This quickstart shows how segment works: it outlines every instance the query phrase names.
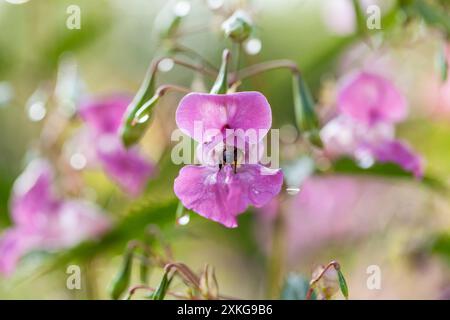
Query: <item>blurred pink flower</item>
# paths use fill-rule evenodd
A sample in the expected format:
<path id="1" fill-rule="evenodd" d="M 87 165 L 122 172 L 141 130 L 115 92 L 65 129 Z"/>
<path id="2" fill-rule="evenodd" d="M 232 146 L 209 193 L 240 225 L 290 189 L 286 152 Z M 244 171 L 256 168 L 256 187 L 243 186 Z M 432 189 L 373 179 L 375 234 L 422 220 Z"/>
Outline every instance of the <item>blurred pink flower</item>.
<path id="1" fill-rule="evenodd" d="M 325 146 L 325 153 L 331 157 L 350 156 L 356 159 L 362 167 L 370 167 L 375 161 L 383 163 L 389 162 L 396 163 L 406 171 L 412 172 L 417 177 L 421 177 L 423 173 L 423 164 L 421 159 L 405 142 L 395 139 L 395 123 L 406 118 L 407 108 L 406 100 L 388 80 L 372 73 L 360 72 L 345 78 L 339 87 L 337 102 L 338 115 L 327 123 L 321 130 L 320 134 Z"/>
<path id="2" fill-rule="evenodd" d="M 187 165 L 181 169 L 179 174 L 174 183 L 174 191 L 185 207 L 198 213 L 206 218 L 220 223 L 230 228 L 237 227 L 236 217 L 245 211 L 248 206 L 262 207 L 280 192 L 283 181 L 281 170 L 268 168 L 258 163 L 250 164 L 246 161 L 247 157 L 246 152 L 252 148 L 247 145 L 252 143 L 257 144 L 267 133 L 271 126 L 271 109 L 265 97 L 257 92 L 241 92 L 232 94 L 208 94 L 192 93 L 184 97 L 180 103 L 176 115 L 177 124 L 181 130 L 201 144 L 215 144 L 222 148 L 218 151 L 219 158 L 215 152 L 211 156 L 217 158 L 215 162 L 210 159 L 203 159 L 203 165 Z M 238 130 L 258 130 L 255 141 L 248 141 L 240 135 L 234 136 Z M 201 139 L 194 128 L 199 122 L 202 126 Z M 235 145 L 238 140 L 244 141 L 242 148 Z M 229 136 L 233 136 L 232 144 L 229 143 Z M 212 137 L 206 133 L 213 129 Z M 244 156 L 238 157 L 242 152 Z"/>
<path id="3" fill-rule="evenodd" d="M 139 195 L 143 190 L 148 180 L 154 172 L 154 168 L 153 164 L 142 156 L 136 148 L 125 149 L 118 134 L 119 127 L 127 107 L 131 100 L 127 97 L 121 96 L 114 96 L 105 99 L 97 100 L 90 100 L 81 105 L 79 109 L 79 113 L 81 117 L 85 122 L 89 130 L 90 136 L 89 144 L 95 149 L 97 159 L 100 163 L 107 174 L 122 187 L 125 191 L 134 196 Z"/>
<path id="4" fill-rule="evenodd" d="M 358 72 L 345 77 L 341 82 L 337 100 L 337 106 L 340 112 L 354 119 L 354 120 L 370 126 L 378 122 L 391 123 L 396 123 L 405 119 L 407 114 L 407 105 L 405 97 L 399 91 L 388 79 L 373 73 L 363 72 Z"/>
<path id="5" fill-rule="evenodd" d="M 11 274 L 22 256 L 30 251 L 38 249 L 51 250 L 65 248 L 75 245 L 81 241 L 99 236 L 109 229 L 110 222 L 98 207 L 88 202 L 79 200 L 67 200 L 57 197 L 52 187 L 53 179 L 53 173 L 49 164 L 45 160 L 38 159 L 31 162 L 15 182 L 12 193 L 11 206 L 11 216 L 14 226 L 5 231 L 0 240 L 0 273 L 7 275 Z"/>

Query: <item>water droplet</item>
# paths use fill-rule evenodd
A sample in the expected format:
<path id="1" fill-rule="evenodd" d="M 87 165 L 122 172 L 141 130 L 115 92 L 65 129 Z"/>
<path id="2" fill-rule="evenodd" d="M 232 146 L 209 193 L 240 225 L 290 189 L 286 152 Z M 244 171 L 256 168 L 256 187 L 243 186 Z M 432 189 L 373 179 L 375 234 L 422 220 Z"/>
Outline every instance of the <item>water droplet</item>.
<path id="1" fill-rule="evenodd" d="M 182 216 L 177 219 L 177 223 L 178 225 L 182 225 L 182 226 L 186 225 L 190 222 L 190 218 L 189 214 L 186 214 Z"/>
<path id="2" fill-rule="evenodd" d="M 173 8 L 173 11 L 176 16 L 181 17 L 188 15 L 191 9 L 191 5 L 189 1 L 178 1 Z"/>
<path id="3" fill-rule="evenodd" d="M 245 44 L 244 48 L 246 53 L 250 55 L 254 55 L 258 54 L 261 50 L 262 48 L 262 44 L 261 40 L 256 38 L 251 38 L 253 39 L 249 39 Z"/>
<path id="4" fill-rule="evenodd" d="M 70 158 L 70 164 L 72 167 L 73 168 L 77 170 L 81 170 L 85 167 L 87 163 L 87 159 L 86 158 L 83 154 L 79 153 L 74 153 Z"/>
<path id="5" fill-rule="evenodd" d="M 174 62 L 172 59 L 168 58 L 163 58 L 158 64 L 158 70 L 162 72 L 166 72 L 170 71 L 173 67 L 174 66 Z"/>
<path id="6" fill-rule="evenodd" d="M 40 121 L 45 117 L 46 113 L 46 109 L 44 103 L 41 101 L 37 101 L 39 102 L 35 102 L 28 107 L 28 116 L 30 120 L 36 122 Z"/>
<path id="7" fill-rule="evenodd" d="M 224 2 L 224 0 L 208 0 L 207 3 L 209 8 L 213 10 L 216 10 L 223 6 Z"/>
<path id="8" fill-rule="evenodd" d="M 133 124 L 140 124 L 144 123 L 148 121 L 150 117 L 149 114 L 145 114 L 139 115 L 141 114 L 136 114 L 136 115 L 133 122 L 135 123 Z"/>
<path id="9" fill-rule="evenodd" d="M 6 2 L 8 2 L 12 4 L 23 4 L 29 1 L 30 0 L 6 0 Z"/>
<path id="10" fill-rule="evenodd" d="M 300 192 L 300 188 L 294 187 L 289 187 L 287 188 L 286 189 L 287 193 L 290 195 L 295 195 L 299 193 Z"/>

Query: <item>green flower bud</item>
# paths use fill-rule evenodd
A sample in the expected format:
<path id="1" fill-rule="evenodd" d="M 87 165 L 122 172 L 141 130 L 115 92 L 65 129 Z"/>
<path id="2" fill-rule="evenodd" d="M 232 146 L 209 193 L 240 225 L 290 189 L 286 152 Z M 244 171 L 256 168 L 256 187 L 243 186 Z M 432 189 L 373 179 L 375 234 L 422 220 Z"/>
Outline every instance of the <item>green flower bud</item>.
<path id="1" fill-rule="evenodd" d="M 120 135 L 125 146 L 128 147 L 138 142 L 138 141 L 143 135 L 148 127 L 149 123 L 148 119 L 150 110 L 148 101 L 153 99 L 152 103 L 155 104 L 159 100 L 154 98 L 155 94 L 155 70 L 156 66 L 152 65 L 149 69 L 140 88 L 127 109 L 125 115 L 125 120 L 119 129 Z M 141 116 L 140 121 L 137 121 L 136 116 L 139 111 L 141 112 Z M 142 112 L 142 106 L 147 105 L 147 113 Z"/>
<path id="2" fill-rule="evenodd" d="M 222 27 L 226 37 L 230 38 L 234 41 L 238 42 L 242 42 L 249 38 L 253 30 L 252 22 L 249 16 L 242 10 L 238 10 L 231 16 L 227 20 L 223 22 Z"/>

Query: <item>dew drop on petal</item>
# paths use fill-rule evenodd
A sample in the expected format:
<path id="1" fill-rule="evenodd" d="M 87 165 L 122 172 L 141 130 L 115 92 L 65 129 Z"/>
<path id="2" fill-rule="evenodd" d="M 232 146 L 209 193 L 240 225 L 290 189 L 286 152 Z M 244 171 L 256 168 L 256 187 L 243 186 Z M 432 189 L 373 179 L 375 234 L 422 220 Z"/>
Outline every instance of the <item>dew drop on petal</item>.
<path id="1" fill-rule="evenodd" d="M 181 17 L 188 15 L 191 9 L 191 5 L 189 1 L 178 1 L 173 8 L 173 11 L 176 16 Z"/>
<path id="2" fill-rule="evenodd" d="M 256 38 L 252 38 L 247 41 L 244 46 L 245 52 L 250 55 L 254 55 L 258 54 L 261 50 L 262 48 L 262 44 L 261 40 Z"/>
<path id="3" fill-rule="evenodd" d="M 45 117 L 46 113 L 46 109 L 44 103 L 41 101 L 39 101 L 32 104 L 28 107 L 28 116 L 30 120 L 36 122 L 40 121 Z"/>

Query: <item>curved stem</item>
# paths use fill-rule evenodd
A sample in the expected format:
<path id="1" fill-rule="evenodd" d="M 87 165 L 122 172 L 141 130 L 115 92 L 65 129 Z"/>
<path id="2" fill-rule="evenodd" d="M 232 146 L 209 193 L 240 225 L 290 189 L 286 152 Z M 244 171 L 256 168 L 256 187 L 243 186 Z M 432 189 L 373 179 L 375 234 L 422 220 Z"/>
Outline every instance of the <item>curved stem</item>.
<path id="1" fill-rule="evenodd" d="M 282 68 L 288 69 L 294 74 L 299 74 L 300 70 L 295 62 L 291 60 L 275 60 L 253 65 L 243 69 L 233 75 L 233 80 L 231 84 L 236 82 L 247 78 L 252 77 L 261 73 L 277 69 L 284 69 Z"/>
<path id="2" fill-rule="evenodd" d="M 213 69 L 202 65 L 198 65 L 183 61 L 176 58 L 168 57 L 162 57 L 160 58 L 159 58 L 153 62 L 151 67 L 152 69 L 152 73 L 154 73 L 158 70 L 158 66 L 160 62 L 166 59 L 170 59 L 177 65 L 182 66 L 195 71 L 211 77 L 215 77 L 217 76 L 217 72 Z"/>
<path id="3" fill-rule="evenodd" d="M 193 49 L 177 43 L 178 44 L 175 44 L 173 48 L 174 50 L 179 52 L 184 53 L 194 59 L 197 59 L 208 68 L 213 71 L 216 72 L 219 70 L 211 63 L 199 53 Z"/>

